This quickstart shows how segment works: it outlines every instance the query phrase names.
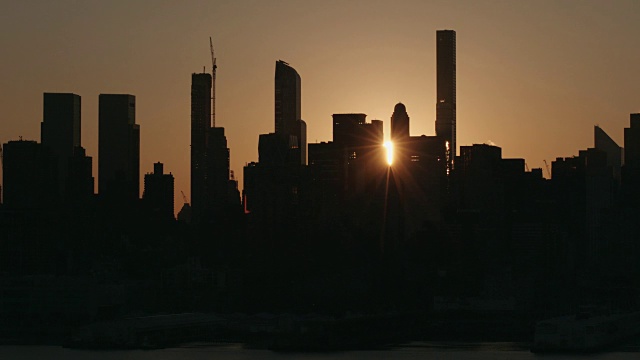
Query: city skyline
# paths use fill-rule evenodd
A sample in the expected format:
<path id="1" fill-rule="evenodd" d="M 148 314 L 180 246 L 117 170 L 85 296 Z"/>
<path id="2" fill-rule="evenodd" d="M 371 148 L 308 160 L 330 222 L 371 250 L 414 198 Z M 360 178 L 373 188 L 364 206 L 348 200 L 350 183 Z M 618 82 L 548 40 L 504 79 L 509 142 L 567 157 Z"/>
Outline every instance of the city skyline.
<path id="1" fill-rule="evenodd" d="M 231 153 L 231 168 L 239 178 L 244 164 L 258 159 L 257 147 L 259 134 L 273 132 L 273 61 L 283 58 L 297 70 L 304 82 L 302 118 L 308 125 L 308 143 L 331 140 L 331 114 L 361 112 L 384 122 L 386 136 L 395 103 L 402 102 L 411 116 L 410 135 L 434 135 L 436 75 L 435 30 L 455 29 L 457 33 L 458 147 L 478 143 L 494 143 L 502 148 L 504 156 L 525 158 L 530 168 L 544 167 L 543 161 L 575 155 L 591 143 L 593 125 L 599 124 L 618 144 L 623 144 L 623 128 L 628 126 L 628 114 L 638 112 L 636 75 L 639 70 L 633 64 L 639 53 L 625 37 L 639 26 L 630 21 L 637 4 L 620 1 L 614 10 L 604 2 L 563 2 L 513 5 L 456 3 L 452 6 L 406 2 L 394 6 L 380 1 L 376 9 L 392 18 L 409 13 L 406 24 L 381 32 L 344 26 L 338 21 L 362 10 L 373 19 L 382 19 L 355 2 L 314 13 L 318 5 L 305 4 L 286 11 L 281 25 L 265 28 L 262 45 L 250 38 L 262 21 L 258 14 L 266 9 L 260 3 L 244 2 L 239 5 L 221 2 L 209 5 L 194 2 L 193 9 L 183 9 L 168 18 L 169 4 L 147 9 L 152 15 L 137 27 L 124 27 L 136 34 L 127 46 L 117 41 L 118 31 L 93 40 L 83 38 L 106 31 L 121 5 L 108 6 L 112 10 L 99 15 L 99 5 L 81 5 L 98 24 L 84 35 L 80 34 L 87 24 L 78 14 L 45 6 L 37 10 L 16 3 L 7 13 L 4 32 L 26 43 L 40 35 L 49 40 L 47 51 L 38 53 L 47 66 L 40 66 L 12 39 L 1 40 L 5 48 L 16 50 L 9 54 L 2 75 L 13 88 L 3 88 L 1 143 L 21 137 L 37 141 L 43 111 L 42 94 L 46 92 L 68 92 L 82 96 L 82 136 L 87 155 L 94 158 L 94 178 L 98 179 L 98 93 L 129 93 L 137 97 L 137 121 L 141 126 L 140 176 L 152 170 L 154 162 L 164 162 L 166 170 L 176 176 L 175 197 L 183 190 L 191 200 L 189 181 L 189 74 L 211 66 L 206 38 L 212 35 L 218 59 L 217 126 L 225 127 Z M 309 30 L 309 40 L 300 34 L 275 35 L 280 30 L 297 29 L 298 18 L 285 17 L 293 12 L 313 23 L 325 21 L 333 9 L 338 14 L 336 30 Z M 455 15 L 461 6 L 472 7 L 480 14 L 494 13 L 483 21 L 456 19 Z M 201 13 L 191 28 L 178 25 L 196 9 Z M 418 22 L 419 14 L 428 20 L 440 9 L 442 20 Z M 257 24 L 235 33 L 231 31 L 253 19 Z M 161 51 L 131 51 L 142 44 Z M 132 16 L 142 14 L 143 6 L 133 4 Z M 175 25 L 162 28 L 163 19 L 174 19 Z M 53 24 L 40 18 L 52 10 Z M 286 1 L 276 4 L 276 10 L 286 8 Z M 235 24 L 222 21 L 225 16 L 237 20 Z M 44 35 L 38 29 L 50 27 L 50 34 Z M 151 36 L 154 29 L 162 29 L 157 37 Z M 568 25 L 557 21 L 568 16 Z M 497 28 L 491 25 L 499 19 L 503 20 Z M 34 27 L 17 24 L 15 18 Z M 31 80 L 43 71 L 48 75 Z M 327 35 L 327 42 L 317 41 Z M 172 41 L 161 42 L 163 36 Z"/>

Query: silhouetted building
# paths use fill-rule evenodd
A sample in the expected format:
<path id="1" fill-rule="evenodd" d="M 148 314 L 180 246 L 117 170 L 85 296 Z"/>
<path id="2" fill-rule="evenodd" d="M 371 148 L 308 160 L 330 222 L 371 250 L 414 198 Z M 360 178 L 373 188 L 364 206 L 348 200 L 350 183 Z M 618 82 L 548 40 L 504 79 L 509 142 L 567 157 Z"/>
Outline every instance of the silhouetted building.
<path id="1" fill-rule="evenodd" d="M 207 189 L 207 139 L 211 125 L 211 99 L 212 79 L 211 74 L 205 73 L 196 74 L 192 74 L 191 95 L 191 204 L 194 217 L 198 222 L 203 215 L 209 197 Z"/>
<path id="2" fill-rule="evenodd" d="M 122 94 L 99 94 L 99 166 L 98 170 L 99 184 L 99 194 L 104 197 L 133 200 L 139 198 L 140 139 L 140 128 L 135 119 L 135 96 Z"/>
<path id="3" fill-rule="evenodd" d="M 68 174 L 68 167 L 69 159 L 74 156 L 75 148 L 81 146 L 81 99 L 79 95 L 68 93 L 44 93 L 43 98 L 43 120 L 41 124 L 41 143 L 50 150 L 51 154 L 55 160 L 55 164 L 58 174 L 56 178 L 56 186 L 59 188 L 57 196 L 60 200 L 65 196 L 65 191 Z"/>
<path id="4" fill-rule="evenodd" d="M 395 105 L 391 120 L 391 138 L 393 145 L 392 183 L 401 200 L 397 202 L 403 211 L 400 224 L 404 227 L 400 233 L 403 237 L 410 237 L 423 227 L 425 222 L 432 223 L 440 222 L 442 202 L 442 194 L 445 189 L 446 155 L 441 136 L 410 136 L 410 119 L 405 105 L 399 102 Z"/>
<path id="5" fill-rule="evenodd" d="M 552 182 L 555 192 L 555 198 L 557 202 L 559 220 L 566 225 L 570 235 L 571 254 L 575 263 L 577 271 L 582 274 L 597 263 L 599 254 L 602 249 L 604 239 L 601 231 L 603 216 L 610 211 L 614 204 L 614 199 L 617 188 L 612 169 L 608 164 L 608 154 L 600 149 L 590 148 L 586 150 L 580 150 L 579 155 L 569 158 L 557 158 L 552 164 Z"/>
<path id="6" fill-rule="evenodd" d="M 500 147 L 485 144 L 475 144 L 471 146 L 461 146 L 460 156 L 458 160 L 455 172 L 458 183 L 458 207 L 467 211 L 488 213 L 495 214 L 503 211 L 504 201 L 504 191 L 501 180 L 502 170 L 501 164 L 502 158 L 502 152 Z M 524 171 L 524 163 L 522 163 L 522 171 Z"/>
<path id="7" fill-rule="evenodd" d="M 249 227 L 255 236 L 267 239 L 287 242 L 298 239 L 300 220 L 303 215 L 300 210 L 300 194 L 302 190 L 302 174 L 306 168 L 296 165 L 264 165 L 260 163 L 251 162 L 244 167 L 243 188 L 243 206 L 249 220 Z"/>
<path id="8" fill-rule="evenodd" d="M 401 163 L 405 163 L 408 159 L 408 149 L 407 149 L 410 136 L 410 120 L 404 104 L 400 103 L 395 105 L 393 113 L 391 117 L 391 131 L 390 138 L 393 145 L 393 150 L 394 162 Z"/>
<path id="9" fill-rule="evenodd" d="M 622 159 L 622 148 L 602 129 L 597 124 L 594 128 L 594 148 L 604 152 L 607 156 L 607 166 L 611 167 L 611 170 L 615 179 L 620 182 Z"/>
<path id="10" fill-rule="evenodd" d="M 340 158 L 338 149 L 334 142 L 323 142 L 319 143 L 311 143 L 308 145 L 309 167 L 311 170 L 311 175 L 314 182 L 314 190 L 323 189 L 326 194 L 331 197 L 335 197 L 338 193 L 338 189 L 340 189 Z"/>
<path id="11" fill-rule="evenodd" d="M 636 113 L 634 114 L 630 114 L 630 127 L 624 129 L 624 165 L 637 168 L 640 168 L 640 113 Z"/>
<path id="12" fill-rule="evenodd" d="M 191 195 L 193 218 L 195 222 L 208 222 L 223 215 L 229 204 L 230 198 L 229 193 L 230 153 L 223 127 L 211 127 L 212 91 L 212 77 L 208 73 L 192 74 L 191 103 Z"/>
<path id="13" fill-rule="evenodd" d="M 640 207 L 640 187 L 637 185 L 640 184 L 640 113 L 635 114 L 630 114 L 630 127 L 624 129 L 624 165 L 622 169 L 622 189 L 624 197 L 624 201 L 627 206 Z"/>
<path id="14" fill-rule="evenodd" d="M 189 203 L 185 202 L 180 210 L 177 215 L 177 220 L 181 222 L 183 222 L 187 224 L 190 224 L 192 219 L 192 209 Z"/>
<path id="15" fill-rule="evenodd" d="M 383 145 L 384 140 L 383 129 L 383 122 L 379 120 L 372 120 L 370 124 L 366 122 L 366 114 L 358 113 L 350 114 L 333 114 L 333 142 L 337 156 L 341 188 L 341 192 L 346 195 L 354 195 L 367 191 L 380 182 L 386 168 L 385 151 Z"/>
<path id="16" fill-rule="evenodd" d="M 438 30 L 436 34 L 437 47 L 436 51 L 437 55 L 437 93 L 436 116 L 436 135 L 442 138 L 448 146 L 448 158 L 447 162 L 451 171 L 457 150 L 456 146 L 456 32 L 452 30 Z"/>
<path id="17" fill-rule="evenodd" d="M 227 145 L 227 140 L 224 132 L 224 128 L 218 127 L 209 129 L 207 144 L 207 170 L 206 174 L 207 184 L 207 195 L 205 207 L 215 213 L 220 213 L 228 204 L 230 199 L 229 194 L 230 156 L 230 151 Z"/>
<path id="18" fill-rule="evenodd" d="M 409 128 L 409 117 L 404 104 L 399 103 L 394 106 L 394 111 L 391 118 L 391 141 L 395 143 L 398 142 L 403 142 L 407 141 L 410 135 Z"/>
<path id="19" fill-rule="evenodd" d="M 255 236 L 272 239 L 287 240 L 295 238 L 294 234 L 300 225 L 300 195 L 303 191 L 305 180 L 307 156 L 306 124 L 301 118 L 301 79 L 296 70 L 283 61 L 276 61 L 274 92 L 275 106 L 275 133 L 263 134 L 259 135 L 259 162 L 248 163 L 244 168 L 242 203 L 248 218 L 249 227 L 256 232 Z M 234 185 L 229 187 L 233 191 Z"/>
<path id="20" fill-rule="evenodd" d="M 4 205 L 8 208 L 34 209 L 52 205 L 57 191 L 56 183 L 57 173 L 50 151 L 35 141 L 18 140 L 20 141 L 10 141 L 3 145 L 3 177 Z"/>
<path id="21" fill-rule="evenodd" d="M 165 175 L 163 168 L 163 164 L 158 162 L 154 164 L 154 172 L 146 174 L 144 178 L 144 184 L 143 199 L 154 215 L 163 220 L 174 220 L 174 176 L 170 173 Z"/>
<path id="22" fill-rule="evenodd" d="M 260 134 L 258 148 L 259 158 L 258 162 L 263 165 L 269 165 L 274 166 L 288 163 L 286 162 L 289 151 L 287 144 L 284 138 L 275 133 L 270 133 L 268 134 Z"/>
<path id="23" fill-rule="evenodd" d="M 306 165 L 307 157 L 306 123 L 301 118 L 301 79 L 297 71 L 284 61 L 280 60 L 276 62 L 275 79 L 275 133 L 283 138 L 291 155 L 287 156 L 288 163 Z"/>
<path id="24" fill-rule="evenodd" d="M 68 174 L 66 180 L 66 201 L 71 204 L 80 205 L 87 204 L 93 196 L 94 192 L 94 179 L 92 173 L 92 157 L 86 156 L 86 152 L 84 148 L 80 147 L 75 147 L 73 156 L 68 160 Z"/>

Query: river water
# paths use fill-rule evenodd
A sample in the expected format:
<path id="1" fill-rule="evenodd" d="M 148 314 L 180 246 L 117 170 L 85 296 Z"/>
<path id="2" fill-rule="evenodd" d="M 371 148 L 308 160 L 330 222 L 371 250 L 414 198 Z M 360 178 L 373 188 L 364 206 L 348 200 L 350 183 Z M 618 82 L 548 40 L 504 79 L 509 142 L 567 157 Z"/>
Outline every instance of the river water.
<path id="1" fill-rule="evenodd" d="M 460 343 L 423 342 L 406 344 L 389 350 L 367 351 L 353 351 L 329 353 L 281 353 L 264 350 L 245 349 L 241 344 L 231 344 L 219 346 L 213 346 L 209 344 L 193 344 L 182 347 L 156 350 L 96 351 L 67 349 L 56 346 L 0 346 L 0 360 L 33 360 L 38 359 L 59 360 L 113 360 L 117 359 L 132 360 L 236 360 L 254 359 L 269 360 L 384 360 L 389 359 L 406 360 L 429 359 L 447 360 L 451 359 L 462 360 L 508 359 L 519 360 L 531 359 L 542 360 L 584 358 L 595 359 L 636 360 L 640 358 L 640 347 L 635 345 L 624 346 L 611 352 L 587 355 L 555 354 L 536 355 L 530 352 L 525 344 L 511 343 Z"/>

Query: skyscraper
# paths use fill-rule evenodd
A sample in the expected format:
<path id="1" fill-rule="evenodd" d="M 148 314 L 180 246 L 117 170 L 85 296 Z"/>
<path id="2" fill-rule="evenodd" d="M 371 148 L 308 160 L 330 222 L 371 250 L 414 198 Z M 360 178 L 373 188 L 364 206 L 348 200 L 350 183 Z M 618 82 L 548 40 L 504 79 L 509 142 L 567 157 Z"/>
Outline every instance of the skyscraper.
<path id="1" fill-rule="evenodd" d="M 192 74 L 191 101 L 191 203 L 194 222 L 207 222 L 222 215 L 229 201 L 228 193 L 230 168 L 230 153 L 223 127 L 212 127 L 212 108 L 213 104 L 212 93 L 213 83 L 211 74 L 206 73 Z"/>
<path id="2" fill-rule="evenodd" d="M 291 163 L 306 164 L 306 125 L 301 118 L 301 79 L 297 71 L 284 61 L 280 60 L 276 62 L 275 79 L 275 133 L 284 138 L 289 150 L 293 154 L 290 158 Z"/>
<path id="3" fill-rule="evenodd" d="M 394 111 L 391 118 L 391 139 L 394 143 L 397 142 L 406 142 L 409 138 L 410 134 L 409 129 L 409 117 L 404 104 L 399 103 L 394 106 Z"/>
<path id="4" fill-rule="evenodd" d="M 99 193 L 103 196 L 114 197 L 126 199 L 139 199 L 139 170 L 140 130 L 139 125 L 135 123 L 135 96 L 122 94 L 99 94 L 99 101 L 99 184 Z"/>
<path id="5" fill-rule="evenodd" d="M 391 117 L 391 133 L 390 137 L 393 144 L 393 152 L 394 162 L 399 163 L 404 163 L 407 159 L 408 161 L 410 133 L 409 128 L 410 120 L 405 105 L 401 103 L 399 103 L 394 106 L 394 111 Z"/>
<path id="6" fill-rule="evenodd" d="M 453 168 L 453 162 L 456 155 L 456 32 L 453 30 L 440 30 L 436 32 L 437 50 L 437 93 L 436 116 L 436 135 L 442 138 L 448 146 L 447 163 L 449 171 Z"/>
<path id="7" fill-rule="evenodd" d="M 206 172 L 207 166 L 207 138 L 209 130 L 211 127 L 211 100 L 212 78 L 211 74 L 205 73 L 196 74 L 192 74 L 191 97 L 191 204 L 194 217 L 199 218 L 203 211 L 207 196 Z"/>
<path id="8" fill-rule="evenodd" d="M 79 95 L 68 93 L 44 93 L 43 98 L 43 120 L 41 124 L 41 142 L 44 147 L 48 148 L 53 158 L 54 165 L 57 169 L 57 175 L 55 179 L 59 197 L 64 194 L 67 180 L 69 159 L 74 156 L 74 149 L 81 146 L 81 99 Z"/>

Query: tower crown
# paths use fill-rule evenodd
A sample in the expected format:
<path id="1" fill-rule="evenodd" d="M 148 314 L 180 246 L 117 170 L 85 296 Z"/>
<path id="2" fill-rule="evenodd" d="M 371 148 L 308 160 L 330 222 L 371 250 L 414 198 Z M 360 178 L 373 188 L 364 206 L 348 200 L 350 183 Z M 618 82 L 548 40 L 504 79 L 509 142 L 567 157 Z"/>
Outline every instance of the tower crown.
<path id="1" fill-rule="evenodd" d="M 404 104 L 400 102 L 395 105 L 394 110 L 395 113 L 402 113 L 406 112 L 406 108 Z"/>

